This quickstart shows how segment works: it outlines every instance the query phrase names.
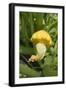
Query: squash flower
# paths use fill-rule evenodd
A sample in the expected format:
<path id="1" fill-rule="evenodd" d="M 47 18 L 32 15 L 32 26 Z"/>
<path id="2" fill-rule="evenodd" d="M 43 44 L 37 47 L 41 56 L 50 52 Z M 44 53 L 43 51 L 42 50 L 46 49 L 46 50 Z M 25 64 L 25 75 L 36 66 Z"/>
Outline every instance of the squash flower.
<path id="1" fill-rule="evenodd" d="M 44 30 L 40 30 L 34 33 L 33 34 L 31 38 L 31 41 L 36 48 L 37 52 L 36 55 L 33 55 L 30 57 L 28 62 L 34 62 L 40 60 L 42 60 L 44 57 L 48 46 L 49 48 L 52 44 L 52 40 L 51 37 L 48 32 L 47 32 Z"/>

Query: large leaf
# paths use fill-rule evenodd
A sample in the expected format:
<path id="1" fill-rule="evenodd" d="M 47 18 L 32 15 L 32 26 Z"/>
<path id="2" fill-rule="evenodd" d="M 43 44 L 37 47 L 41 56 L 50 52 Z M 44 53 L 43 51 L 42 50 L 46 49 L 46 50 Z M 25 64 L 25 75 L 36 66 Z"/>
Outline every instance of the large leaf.
<path id="1" fill-rule="evenodd" d="M 43 29 L 43 13 L 35 13 L 33 14 L 34 20 L 35 18 L 34 25 L 35 31 L 37 31 Z"/>
<path id="2" fill-rule="evenodd" d="M 29 46 L 23 46 L 23 44 L 20 48 L 20 53 L 22 54 L 29 55 L 36 54 L 36 52 L 35 48 L 27 47 Z"/>
<path id="3" fill-rule="evenodd" d="M 53 56 L 47 56 L 45 59 L 43 70 L 43 76 L 57 76 L 58 72 L 57 69 L 58 71 L 57 67 L 58 61 L 57 63 L 57 58 Z"/>
<path id="4" fill-rule="evenodd" d="M 43 76 L 57 76 L 58 74 L 56 66 L 52 65 L 45 65 L 43 71 Z"/>
<path id="5" fill-rule="evenodd" d="M 20 72 L 20 73 L 22 76 L 26 75 L 26 77 L 39 77 L 40 76 L 40 72 L 35 71 L 35 70 L 30 68 L 25 64 L 20 64 L 20 70 L 19 68 Z"/>

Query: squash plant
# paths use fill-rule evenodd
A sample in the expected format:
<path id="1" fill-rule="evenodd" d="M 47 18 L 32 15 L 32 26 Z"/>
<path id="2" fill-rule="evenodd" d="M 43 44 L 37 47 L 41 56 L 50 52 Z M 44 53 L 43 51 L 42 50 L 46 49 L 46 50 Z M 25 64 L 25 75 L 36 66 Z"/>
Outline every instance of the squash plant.
<path id="1" fill-rule="evenodd" d="M 19 17 L 19 29 L 20 39 L 19 37 L 20 41 L 20 46 L 19 50 L 20 58 L 20 66 L 19 70 L 20 78 L 31 77 L 44 77 L 53 76 L 57 76 L 58 74 L 58 50 L 57 52 L 58 48 L 58 14 L 56 13 L 44 13 L 28 12 L 20 12 Z M 35 62 L 28 62 L 30 57 L 32 56 L 30 55 L 35 55 L 37 51 L 36 50 L 36 49 L 33 44 L 30 40 L 33 34 L 34 33 L 40 30 L 44 30 L 51 36 L 52 40 L 53 43 L 51 47 L 48 47 L 44 57 L 42 58 L 43 59 Z"/>

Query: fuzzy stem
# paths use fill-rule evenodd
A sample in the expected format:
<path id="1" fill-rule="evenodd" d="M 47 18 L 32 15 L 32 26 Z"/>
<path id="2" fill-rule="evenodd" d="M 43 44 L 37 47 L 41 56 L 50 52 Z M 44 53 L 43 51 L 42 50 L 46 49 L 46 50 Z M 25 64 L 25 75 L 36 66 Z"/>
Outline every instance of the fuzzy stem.
<path id="1" fill-rule="evenodd" d="M 39 44 L 36 44 L 37 54 L 38 55 L 40 60 L 44 58 L 42 57 L 44 57 L 46 52 L 46 48 L 45 44 L 41 43 L 37 43 Z"/>
<path id="2" fill-rule="evenodd" d="M 29 60 L 29 62 L 32 62 L 37 61 L 43 59 L 44 55 L 45 57 L 46 50 L 46 46 L 42 43 L 37 43 L 36 46 L 37 54 L 36 55 L 32 55 Z"/>

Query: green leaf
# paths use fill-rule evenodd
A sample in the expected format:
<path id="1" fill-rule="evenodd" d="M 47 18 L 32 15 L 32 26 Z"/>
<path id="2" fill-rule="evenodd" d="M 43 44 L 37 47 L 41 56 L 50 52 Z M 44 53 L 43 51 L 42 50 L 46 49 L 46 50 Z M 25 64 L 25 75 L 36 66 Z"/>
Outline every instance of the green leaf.
<path id="1" fill-rule="evenodd" d="M 33 14 L 35 19 L 37 20 L 34 21 L 34 25 L 35 31 L 43 29 L 43 13 L 35 13 Z"/>
<path id="2" fill-rule="evenodd" d="M 31 13 L 29 13 L 29 18 L 30 16 L 29 21 L 30 28 L 31 36 L 34 32 L 34 25 L 33 18 L 33 14 Z"/>
<path id="3" fill-rule="evenodd" d="M 58 66 L 57 57 L 51 56 L 47 56 L 45 59 L 44 65 L 43 68 L 43 73 L 42 71 L 43 75 L 44 76 L 57 76 L 58 73 L 57 64 Z"/>
<path id="4" fill-rule="evenodd" d="M 56 27 L 57 23 L 57 21 L 54 22 L 48 26 L 49 31 L 50 30 L 54 27 Z"/>
<path id="5" fill-rule="evenodd" d="M 21 75 L 26 75 L 26 77 L 39 77 L 40 76 L 40 72 L 38 72 L 33 69 L 32 69 L 25 64 L 20 64 L 20 70 L 19 68 L 20 72 Z"/>
<path id="6" fill-rule="evenodd" d="M 29 55 L 36 54 L 36 52 L 35 48 L 27 47 L 29 46 L 22 46 L 24 45 L 20 46 L 20 52 L 21 54 L 25 54 L 26 56 L 26 54 Z"/>
<path id="7" fill-rule="evenodd" d="M 56 66 L 50 65 L 44 65 L 43 72 L 43 74 L 45 77 L 50 76 L 57 76 L 58 74 L 58 70 L 57 72 Z"/>
<path id="8" fill-rule="evenodd" d="M 49 65 L 53 63 L 53 56 L 50 56 L 50 55 L 46 57 L 44 61 L 44 65 Z"/>
<path id="9" fill-rule="evenodd" d="M 58 55 L 58 42 L 57 40 L 54 47 L 54 50 L 55 52 L 54 51 L 55 55 Z"/>

